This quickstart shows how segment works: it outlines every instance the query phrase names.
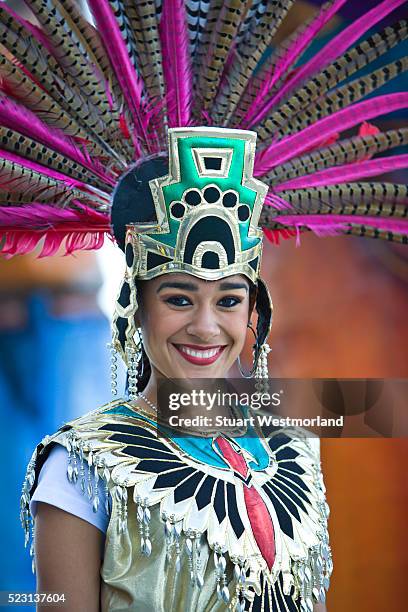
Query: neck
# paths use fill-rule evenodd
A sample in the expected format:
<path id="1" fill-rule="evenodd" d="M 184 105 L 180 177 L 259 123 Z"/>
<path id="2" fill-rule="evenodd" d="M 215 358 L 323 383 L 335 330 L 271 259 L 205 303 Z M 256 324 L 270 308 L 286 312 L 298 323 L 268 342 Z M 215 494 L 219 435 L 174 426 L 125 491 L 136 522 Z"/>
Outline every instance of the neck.
<path id="1" fill-rule="evenodd" d="M 228 405 L 220 404 L 217 400 L 218 393 L 221 393 L 233 390 L 228 379 L 203 379 L 199 389 L 196 384 L 190 384 L 186 378 L 186 384 L 178 387 L 174 390 L 179 394 L 183 394 L 187 397 L 193 389 L 196 391 L 194 399 L 191 403 L 186 402 L 178 403 L 178 407 L 176 411 L 170 410 L 167 400 L 165 409 L 161 411 L 163 417 L 175 414 L 184 418 L 191 418 L 198 414 L 215 416 L 216 415 L 231 417 L 231 407 Z M 165 382 L 171 383 L 170 379 L 154 369 L 152 369 L 152 373 L 147 386 L 142 393 L 157 410 L 159 401 L 158 390 Z M 165 390 L 173 393 L 172 389 Z M 142 397 L 141 402 L 146 403 Z M 153 408 L 148 404 L 150 410 Z M 202 392 L 201 396 L 198 394 Z"/>

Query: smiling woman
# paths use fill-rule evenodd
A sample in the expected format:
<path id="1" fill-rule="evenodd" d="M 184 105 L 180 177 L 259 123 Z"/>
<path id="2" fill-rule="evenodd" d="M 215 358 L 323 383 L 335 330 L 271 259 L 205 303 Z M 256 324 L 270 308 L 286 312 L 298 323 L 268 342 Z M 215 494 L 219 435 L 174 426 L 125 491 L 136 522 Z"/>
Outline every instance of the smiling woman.
<path id="1" fill-rule="evenodd" d="M 239 408 L 217 406 L 217 415 L 226 427 L 207 428 L 194 420 L 194 405 L 183 406 L 182 417 L 193 425 L 187 438 L 160 422 L 156 408 L 161 381 L 205 379 L 223 381 L 242 353 L 249 325 L 255 336 L 251 377 L 267 378 L 267 340 L 272 318 L 272 305 L 267 288 L 259 276 L 262 238 L 257 222 L 266 187 L 252 177 L 255 134 L 245 131 L 206 128 L 170 129 L 169 172 L 166 176 L 163 158 L 147 160 L 122 178 L 113 195 L 112 219 L 116 237 L 126 256 L 126 269 L 114 316 L 112 351 L 112 388 L 117 391 L 115 367 L 118 352 L 128 367 L 128 395 L 67 424 L 37 447 L 28 471 L 23 498 L 35 519 L 35 552 L 40 590 L 64 590 L 69 609 L 104 610 L 142 609 L 151 611 L 284 610 L 316 609 L 324 599 L 332 568 L 327 529 L 328 512 L 320 467 L 319 442 L 296 430 L 277 431 L 268 436 L 246 419 Z M 221 178 L 198 166 L 188 174 L 184 165 L 195 159 L 196 151 L 205 156 L 206 146 L 213 153 L 229 151 L 230 166 Z M 131 179 L 145 195 L 135 208 L 129 186 Z M 247 206 L 248 218 L 239 219 L 239 206 Z M 239 181 L 224 183 L 234 168 Z M 181 207 L 175 216 L 174 197 Z M 256 330 L 250 320 L 257 314 Z M 69 482 L 61 474 L 66 468 Z M 236 193 L 234 201 L 225 195 Z"/>
<path id="2" fill-rule="evenodd" d="M 251 426 L 233 437 L 224 431 L 195 431 L 181 438 L 157 419 L 158 388 L 161 381 L 200 379 L 210 382 L 225 379 L 236 361 L 244 378 L 267 379 L 268 336 L 272 320 L 272 301 L 260 274 L 263 235 L 274 244 L 311 229 L 321 236 L 342 233 L 407 242 L 407 187 L 373 180 L 374 176 L 402 169 L 408 158 L 397 150 L 408 142 L 407 129 L 381 130 L 367 122 L 407 107 L 405 93 L 375 95 L 375 91 L 408 68 L 405 57 L 381 68 L 377 60 L 407 37 L 406 21 L 366 35 L 405 0 L 382 0 L 309 57 L 313 42 L 346 2 L 331 0 L 282 41 L 293 0 L 136 0 L 86 0 L 94 22 L 85 19 L 76 0 L 26 0 L 31 19 L 22 19 L 2 1 L 0 5 L 0 185 L 0 252 L 6 256 L 26 253 L 41 245 L 41 255 L 54 255 L 63 244 L 68 252 L 99 248 L 108 234 L 125 254 L 125 272 L 115 307 L 111 341 L 113 401 L 61 426 L 39 443 L 28 466 L 21 499 L 21 518 L 38 577 L 38 590 L 65 594 L 64 609 L 74 612 L 222 612 L 309 612 L 323 610 L 332 568 L 327 526 L 329 514 L 321 470 L 319 441 L 298 430 L 264 432 Z M 254 335 L 253 362 L 248 372 L 241 369 L 240 357 L 248 327 Z M 117 359 L 126 365 L 128 383 L 124 394 L 118 388 Z M 377 63 L 371 74 L 355 74 L 373 62 Z"/>

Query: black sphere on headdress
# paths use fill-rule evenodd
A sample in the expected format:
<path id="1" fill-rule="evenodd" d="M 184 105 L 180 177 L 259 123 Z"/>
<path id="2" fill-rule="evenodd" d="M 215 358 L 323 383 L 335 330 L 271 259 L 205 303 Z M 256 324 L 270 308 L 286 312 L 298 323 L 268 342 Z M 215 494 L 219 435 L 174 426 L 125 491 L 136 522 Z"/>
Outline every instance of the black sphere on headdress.
<path id="1" fill-rule="evenodd" d="M 167 158 L 163 156 L 146 160 L 126 172 L 120 179 L 113 193 L 112 199 L 111 220 L 114 234 L 118 244 L 124 252 L 125 248 L 126 226 L 133 223 L 138 223 L 155 222 L 157 219 L 153 200 L 149 184 L 150 180 L 167 175 L 168 173 L 168 163 Z"/>

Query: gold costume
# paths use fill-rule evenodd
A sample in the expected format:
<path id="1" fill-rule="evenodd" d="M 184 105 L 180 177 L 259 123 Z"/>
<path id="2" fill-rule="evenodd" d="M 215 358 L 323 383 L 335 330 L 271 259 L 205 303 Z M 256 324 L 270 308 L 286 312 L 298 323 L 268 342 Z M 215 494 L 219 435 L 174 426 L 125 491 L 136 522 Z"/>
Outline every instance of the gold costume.
<path id="1" fill-rule="evenodd" d="M 332 568 L 327 529 L 328 510 L 320 467 L 318 439 L 307 437 L 304 430 L 279 430 L 269 437 L 246 435 L 232 439 L 223 434 L 209 438 L 202 437 L 174 438 L 158 428 L 153 415 L 122 401 L 117 401 L 66 424 L 52 436 L 47 436 L 38 446 L 29 465 L 22 498 L 22 514 L 28 542 L 31 519 L 28 506 L 41 468 L 53 443 L 63 444 L 68 451 L 67 477 L 73 483 L 81 480 L 83 493 L 88 495 L 95 512 L 102 503 L 110 516 L 101 571 L 102 585 L 102 612 L 118 612 L 128 610 L 159 612 L 238 610 L 313 610 L 313 601 L 324 600 Z M 250 513 L 248 491 L 256 496 L 259 515 L 254 507 Z M 268 519 L 273 527 L 272 539 L 266 540 Z M 245 463 L 245 474 L 234 461 L 234 457 Z M 90 488 L 89 475 L 93 471 L 96 486 Z M 260 516 L 263 525 L 256 525 Z"/>

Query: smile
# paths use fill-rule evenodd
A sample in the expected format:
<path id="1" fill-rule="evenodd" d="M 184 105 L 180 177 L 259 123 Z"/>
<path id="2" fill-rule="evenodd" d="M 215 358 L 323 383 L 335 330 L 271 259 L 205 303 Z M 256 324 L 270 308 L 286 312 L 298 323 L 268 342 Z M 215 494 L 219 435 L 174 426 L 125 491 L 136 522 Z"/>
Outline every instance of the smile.
<path id="1" fill-rule="evenodd" d="M 221 345 L 209 347 L 202 347 L 191 345 L 180 344 L 180 345 L 172 344 L 186 360 L 196 365 L 207 365 L 216 361 L 226 347 Z"/>

